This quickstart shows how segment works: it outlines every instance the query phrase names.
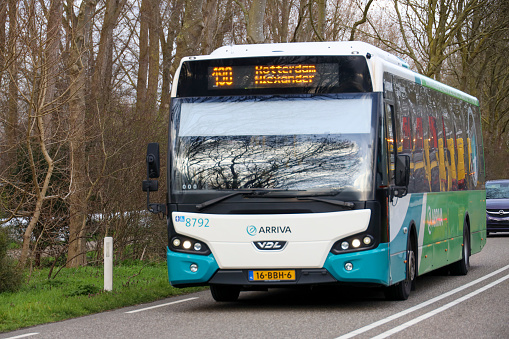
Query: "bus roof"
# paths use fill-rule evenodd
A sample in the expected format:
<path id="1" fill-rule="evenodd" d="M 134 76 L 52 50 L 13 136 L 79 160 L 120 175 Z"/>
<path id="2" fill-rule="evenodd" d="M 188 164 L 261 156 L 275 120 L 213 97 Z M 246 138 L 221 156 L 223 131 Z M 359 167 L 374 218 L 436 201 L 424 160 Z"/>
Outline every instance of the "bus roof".
<path id="1" fill-rule="evenodd" d="M 345 41 L 341 42 L 307 42 L 285 43 L 263 44 L 254 44 L 223 46 L 213 51 L 210 55 L 185 58 L 186 60 L 201 59 L 211 59 L 234 58 L 250 57 L 271 56 L 296 56 L 301 55 L 305 56 L 314 55 L 318 56 L 335 55 L 368 55 L 376 56 L 386 61 L 396 65 L 408 68 L 408 64 L 400 58 L 367 43 L 355 41 Z"/>
<path id="2" fill-rule="evenodd" d="M 233 58 L 260 57 L 267 56 L 323 56 L 332 55 L 336 56 L 347 55 L 363 55 L 368 59 L 372 59 L 367 63 L 371 69 L 373 78 L 376 76 L 377 71 L 388 71 L 424 86 L 475 105 L 479 106 L 478 99 L 459 90 L 434 80 L 409 69 L 409 65 L 405 61 L 398 57 L 368 43 L 356 41 L 336 41 L 334 42 L 306 42 L 284 43 L 260 44 L 233 45 L 221 47 L 215 50 L 209 55 L 193 56 L 183 58 L 181 62 L 196 60 L 203 60 Z M 381 82 L 375 87 L 381 90 Z M 172 90 L 172 97 L 174 94 L 174 87 Z M 374 83 L 378 82 L 374 79 Z"/>

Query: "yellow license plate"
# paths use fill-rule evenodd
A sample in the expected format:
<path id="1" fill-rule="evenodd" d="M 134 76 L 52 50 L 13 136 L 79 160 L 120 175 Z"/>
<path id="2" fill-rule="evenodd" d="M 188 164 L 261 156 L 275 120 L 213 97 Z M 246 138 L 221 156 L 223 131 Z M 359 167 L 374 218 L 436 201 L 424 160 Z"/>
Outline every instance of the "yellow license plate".
<path id="1" fill-rule="evenodd" d="M 249 273 L 249 281 L 295 281 L 295 270 L 251 270 L 247 273 Z"/>

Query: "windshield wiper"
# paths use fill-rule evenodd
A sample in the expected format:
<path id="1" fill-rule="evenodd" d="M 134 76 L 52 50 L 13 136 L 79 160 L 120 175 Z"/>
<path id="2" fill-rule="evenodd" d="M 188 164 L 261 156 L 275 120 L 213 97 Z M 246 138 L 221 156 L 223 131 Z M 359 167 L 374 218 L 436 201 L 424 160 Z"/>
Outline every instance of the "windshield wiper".
<path id="1" fill-rule="evenodd" d="M 288 191 L 287 189 L 281 189 L 259 188 L 243 188 L 243 189 L 233 192 L 229 194 L 212 199 L 196 205 L 197 210 L 201 210 L 207 207 L 215 204 L 232 197 L 239 195 L 250 195 L 262 196 L 266 194 L 271 192 L 275 192 Z"/>
<path id="2" fill-rule="evenodd" d="M 339 206 L 346 207 L 350 209 L 352 209 L 354 208 L 354 204 L 355 203 L 342 201 L 340 200 L 326 199 L 310 196 L 306 197 L 299 197 L 296 199 L 301 200 L 310 200 L 322 202 Z"/>
<path id="3" fill-rule="evenodd" d="M 353 209 L 354 203 L 338 200 L 320 198 L 317 196 L 335 196 L 342 190 L 332 190 L 307 194 L 305 196 L 301 196 L 294 194 L 280 194 L 274 195 L 268 193 L 276 193 L 283 192 L 288 193 L 294 190 L 282 189 L 258 188 L 245 188 L 226 195 L 215 198 L 196 205 L 197 210 L 201 210 L 205 208 L 218 203 L 222 201 L 238 195 L 250 196 L 250 197 L 254 196 L 262 198 L 296 198 L 299 200 L 310 200 L 322 202 Z M 298 192 L 307 192 L 304 190 L 298 190 Z"/>

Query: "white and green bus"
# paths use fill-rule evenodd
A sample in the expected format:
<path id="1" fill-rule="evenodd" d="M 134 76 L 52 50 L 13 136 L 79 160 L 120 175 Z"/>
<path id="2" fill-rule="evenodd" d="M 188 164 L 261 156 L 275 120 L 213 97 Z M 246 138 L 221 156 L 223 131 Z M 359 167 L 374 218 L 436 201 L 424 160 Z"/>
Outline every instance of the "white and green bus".
<path id="1" fill-rule="evenodd" d="M 402 60 L 369 44 L 357 42 L 317 42 L 306 43 L 246 45 L 222 47 L 209 55 L 184 58 L 176 73 L 172 93 L 167 160 L 167 204 L 150 203 L 149 192 L 158 189 L 159 165 L 159 145 L 150 143 L 147 153 L 147 179 L 144 183 L 149 211 L 166 213 L 168 226 L 167 263 L 170 284 L 177 287 L 209 285 L 216 301 L 235 301 L 242 291 L 324 284 L 349 284 L 384 287 L 388 299 L 407 299 L 417 276 L 446 266 L 453 274 L 468 274 L 470 255 L 481 251 L 486 242 L 484 167 L 479 102 L 472 96 L 411 71 Z"/>

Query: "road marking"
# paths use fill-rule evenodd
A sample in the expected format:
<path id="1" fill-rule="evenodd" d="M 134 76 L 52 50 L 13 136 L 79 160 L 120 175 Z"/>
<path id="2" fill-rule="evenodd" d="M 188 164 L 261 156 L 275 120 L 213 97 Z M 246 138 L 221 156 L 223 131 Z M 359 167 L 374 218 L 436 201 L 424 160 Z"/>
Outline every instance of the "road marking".
<path id="1" fill-rule="evenodd" d="M 410 313 L 432 304 L 452 295 L 481 282 L 508 269 L 509 269 L 509 265 L 504 267 L 485 276 L 466 284 L 459 287 L 444 294 L 438 296 L 422 303 L 400 312 L 358 329 L 348 333 L 336 338 L 337 339 L 344 339 L 351 338 L 357 335 L 364 333 L 382 325 L 406 315 Z"/>
<path id="2" fill-rule="evenodd" d="M 194 298 L 189 298 L 172 302 L 158 305 L 153 306 L 145 308 L 135 310 L 126 312 L 124 313 L 130 314 L 144 311 L 153 309 L 170 305 L 176 304 L 193 300 L 198 299 L 198 297 L 192 297 Z"/>
<path id="3" fill-rule="evenodd" d="M 372 338 L 373 339 L 382 339 L 399 332 L 422 321 L 431 317 L 456 305 L 475 296 L 480 293 L 508 279 L 509 279 L 509 275 L 507 275 L 483 287 L 476 290 L 441 307 L 420 316 L 414 319 L 381 334 Z"/>
<path id="4" fill-rule="evenodd" d="M 14 339 L 23 338 L 39 334 L 40 333 L 26 333 L 28 334 L 24 334 L 12 337 L 6 338 L 7 339 Z"/>

